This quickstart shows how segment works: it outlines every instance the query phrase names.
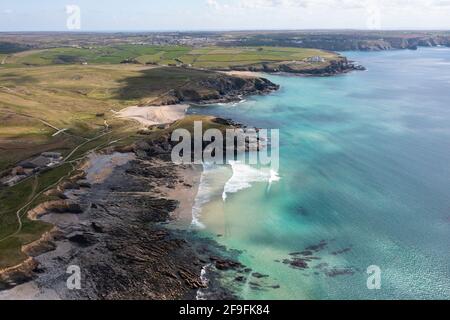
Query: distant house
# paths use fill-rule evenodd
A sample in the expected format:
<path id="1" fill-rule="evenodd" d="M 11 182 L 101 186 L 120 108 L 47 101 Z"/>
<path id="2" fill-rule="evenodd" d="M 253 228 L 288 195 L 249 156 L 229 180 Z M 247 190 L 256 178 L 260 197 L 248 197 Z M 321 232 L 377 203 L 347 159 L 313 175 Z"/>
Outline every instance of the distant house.
<path id="1" fill-rule="evenodd" d="M 12 176 L 21 175 L 25 175 L 25 171 L 23 167 L 18 166 L 16 167 L 11 170 L 11 174 Z"/>
<path id="2" fill-rule="evenodd" d="M 4 185 L 9 186 L 13 186 L 19 182 L 27 176 L 23 175 L 18 175 L 16 176 L 10 177 L 10 178 L 4 181 L 3 182 Z"/>
<path id="3" fill-rule="evenodd" d="M 319 56 L 312 56 L 314 57 L 310 57 L 306 59 L 307 62 L 316 63 L 320 63 L 325 62 L 325 59 L 323 57 Z"/>
<path id="4" fill-rule="evenodd" d="M 61 157 L 61 153 L 55 152 L 45 152 L 40 155 L 47 158 L 56 159 L 60 159 Z"/>
<path id="5" fill-rule="evenodd" d="M 18 167 L 22 167 L 24 169 L 34 169 L 46 167 L 52 164 L 57 163 L 62 159 L 62 155 L 60 153 L 56 152 L 45 152 L 41 154 L 41 155 L 30 160 L 23 161 L 18 164 Z"/>
<path id="6" fill-rule="evenodd" d="M 24 161 L 23 161 L 18 164 L 18 166 L 19 166 L 25 169 L 33 169 L 37 167 L 35 164 L 28 160 Z"/>
<path id="7" fill-rule="evenodd" d="M 33 166 L 34 164 L 34 168 L 38 168 L 47 166 L 48 165 L 52 162 L 51 159 L 43 156 L 39 156 L 29 161 Z"/>

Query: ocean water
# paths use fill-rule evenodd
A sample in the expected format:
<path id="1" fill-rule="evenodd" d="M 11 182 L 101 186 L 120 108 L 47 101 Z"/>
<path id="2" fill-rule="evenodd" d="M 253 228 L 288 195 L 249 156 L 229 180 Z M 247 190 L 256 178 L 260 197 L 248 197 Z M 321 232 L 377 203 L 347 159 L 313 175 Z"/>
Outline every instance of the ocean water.
<path id="1" fill-rule="evenodd" d="M 242 103 L 191 108 L 190 112 L 216 115 L 257 127 L 280 129 L 280 162 L 279 181 L 272 181 L 269 186 L 270 175 L 250 166 L 236 165 L 226 167 L 206 166 L 195 212 L 196 223 L 203 235 L 211 237 L 229 248 L 241 250 L 240 260 L 255 271 L 270 276 L 262 279 L 250 278 L 243 284 L 235 287 L 242 299 L 450 299 L 450 48 L 436 48 L 413 51 L 395 51 L 371 53 L 344 53 L 367 67 L 368 71 L 324 78 L 308 78 L 270 75 L 266 77 L 281 85 L 281 90 L 271 95 L 253 97 Z M 296 269 L 286 264 L 295 257 L 289 254 L 307 250 L 314 256 L 306 269 Z M 381 290 L 369 290 L 367 286 L 367 268 L 373 264 L 381 269 Z"/>

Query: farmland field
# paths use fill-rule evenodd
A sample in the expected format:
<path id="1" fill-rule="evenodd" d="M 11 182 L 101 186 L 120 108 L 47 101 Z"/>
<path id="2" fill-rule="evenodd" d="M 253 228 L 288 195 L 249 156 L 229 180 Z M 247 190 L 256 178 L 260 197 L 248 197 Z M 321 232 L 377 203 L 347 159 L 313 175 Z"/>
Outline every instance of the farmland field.
<path id="1" fill-rule="evenodd" d="M 8 60 L 6 66 L 20 66 L 27 65 L 36 66 L 60 64 L 117 64 L 123 62 L 142 64 L 158 64 L 163 65 L 182 64 L 189 65 L 193 67 L 217 69 L 287 61 L 300 61 L 313 56 L 320 56 L 327 60 L 335 60 L 338 54 L 314 49 L 271 47 L 216 47 L 194 48 L 183 46 L 154 46 L 132 45 L 120 45 L 116 46 L 104 46 L 84 48 L 69 47 L 26 51 L 14 54 Z"/>

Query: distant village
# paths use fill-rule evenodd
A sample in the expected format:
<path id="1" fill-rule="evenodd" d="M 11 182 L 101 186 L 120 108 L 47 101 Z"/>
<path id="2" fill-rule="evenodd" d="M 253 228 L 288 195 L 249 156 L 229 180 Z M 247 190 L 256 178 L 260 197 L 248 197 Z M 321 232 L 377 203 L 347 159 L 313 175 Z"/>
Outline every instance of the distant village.
<path id="1" fill-rule="evenodd" d="M 0 184 L 7 186 L 13 186 L 24 179 L 37 173 L 45 171 L 60 164 L 63 160 L 62 154 L 57 152 L 44 152 L 38 156 L 21 162 L 15 167 L 10 171 L 10 173 L 0 179 Z"/>

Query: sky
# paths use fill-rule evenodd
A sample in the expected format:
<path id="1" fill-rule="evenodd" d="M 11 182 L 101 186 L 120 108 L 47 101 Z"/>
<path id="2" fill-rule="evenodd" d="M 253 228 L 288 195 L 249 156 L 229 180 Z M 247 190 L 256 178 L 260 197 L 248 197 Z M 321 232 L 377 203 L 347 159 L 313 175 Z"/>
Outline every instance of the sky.
<path id="1" fill-rule="evenodd" d="M 0 0 L 0 31 L 175 31 L 220 30 L 341 29 L 443 29 L 450 30 L 450 0 L 127 0 Z"/>

